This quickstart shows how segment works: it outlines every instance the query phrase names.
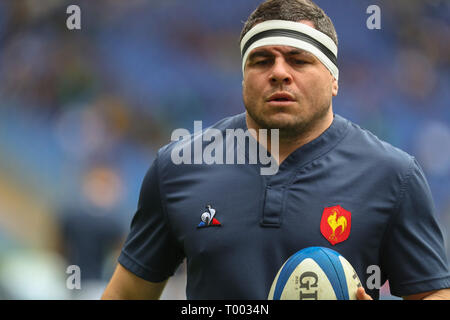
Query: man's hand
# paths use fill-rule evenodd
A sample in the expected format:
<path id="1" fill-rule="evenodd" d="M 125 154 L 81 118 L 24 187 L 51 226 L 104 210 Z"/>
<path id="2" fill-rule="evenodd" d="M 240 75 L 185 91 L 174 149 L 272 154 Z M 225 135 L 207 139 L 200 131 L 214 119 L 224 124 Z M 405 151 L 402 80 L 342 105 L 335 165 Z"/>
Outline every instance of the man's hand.
<path id="1" fill-rule="evenodd" d="M 365 291 L 363 287 L 359 287 L 361 288 L 358 288 L 357 293 L 357 300 L 373 300 L 370 295 L 368 295 Z"/>

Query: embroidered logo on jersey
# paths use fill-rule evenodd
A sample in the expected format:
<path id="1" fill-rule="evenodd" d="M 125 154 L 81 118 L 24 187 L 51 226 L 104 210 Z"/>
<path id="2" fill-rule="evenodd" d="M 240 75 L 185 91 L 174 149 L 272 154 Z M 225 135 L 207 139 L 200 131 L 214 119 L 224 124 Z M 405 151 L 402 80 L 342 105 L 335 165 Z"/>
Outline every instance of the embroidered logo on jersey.
<path id="1" fill-rule="evenodd" d="M 330 207 L 324 209 L 320 225 L 320 229 L 323 236 L 333 245 L 341 242 L 346 240 L 349 236 L 351 227 L 351 212 L 346 210 L 339 205 Z"/>
<path id="2" fill-rule="evenodd" d="M 209 205 L 206 206 L 206 210 L 201 216 L 201 221 L 197 227 L 198 228 L 200 228 L 212 226 L 221 226 L 221 223 L 214 217 L 216 213 L 216 210 L 214 209 Z"/>

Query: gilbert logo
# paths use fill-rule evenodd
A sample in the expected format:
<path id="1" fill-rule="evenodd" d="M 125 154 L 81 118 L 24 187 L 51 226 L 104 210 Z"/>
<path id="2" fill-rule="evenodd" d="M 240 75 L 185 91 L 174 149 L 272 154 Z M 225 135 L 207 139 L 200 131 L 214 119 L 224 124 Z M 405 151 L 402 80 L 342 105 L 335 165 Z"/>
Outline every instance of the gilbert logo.
<path id="1" fill-rule="evenodd" d="M 323 236 L 333 245 L 346 240 L 349 236 L 351 227 L 351 212 L 346 210 L 339 205 L 330 207 L 324 209 L 320 225 L 320 229 Z"/>
<path id="2" fill-rule="evenodd" d="M 215 218 L 216 210 L 211 207 L 211 205 L 207 205 L 206 207 L 206 211 L 202 213 L 201 217 L 201 221 L 197 227 L 198 228 L 202 228 L 212 226 L 221 226 L 221 223 Z"/>

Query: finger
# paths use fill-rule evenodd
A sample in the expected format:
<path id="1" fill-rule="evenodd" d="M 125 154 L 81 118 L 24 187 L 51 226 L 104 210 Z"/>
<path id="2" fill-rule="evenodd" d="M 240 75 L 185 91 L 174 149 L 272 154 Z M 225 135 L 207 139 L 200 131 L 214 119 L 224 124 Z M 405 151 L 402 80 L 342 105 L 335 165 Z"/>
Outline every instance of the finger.
<path id="1" fill-rule="evenodd" d="M 363 287 L 359 287 L 361 288 L 358 288 L 357 293 L 357 299 L 360 300 L 373 300 L 365 291 Z"/>

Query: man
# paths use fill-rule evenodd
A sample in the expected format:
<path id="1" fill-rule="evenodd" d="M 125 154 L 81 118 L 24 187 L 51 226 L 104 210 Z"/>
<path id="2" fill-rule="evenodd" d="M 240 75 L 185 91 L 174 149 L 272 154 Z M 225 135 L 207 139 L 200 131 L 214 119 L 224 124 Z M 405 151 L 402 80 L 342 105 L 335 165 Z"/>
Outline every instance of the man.
<path id="1" fill-rule="evenodd" d="M 241 37 L 243 80 L 243 97 L 246 113 L 222 120 L 211 128 L 224 133 L 232 129 L 255 129 L 251 136 L 261 142 L 258 129 L 279 129 L 278 151 L 270 142 L 263 144 L 279 164 L 277 173 L 265 176 L 260 174 L 261 164 L 229 165 L 187 164 L 175 165 L 171 159 L 173 152 L 182 142 L 175 142 L 161 148 L 142 185 L 138 208 L 131 225 L 131 230 L 119 259 L 119 264 L 102 298 L 114 299 L 155 299 L 159 297 L 168 279 L 183 259 L 187 258 L 187 299 L 266 299 L 274 277 L 286 259 L 297 251 L 309 246 L 326 246 L 338 251 L 352 264 L 364 286 L 368 278 L 367 267 L 376 265 L 381 269 L 380 284 L 389 279 L 392 294 L 409 298 L 449 298 L 450 276 L 443 246 L 442 234 L 434 215 L 430 191 L 420 168 L 414 158 L 384 142 L 345 119 L 333 113 L 332 98 L 338 94 L 337 39 L 332 22 L 319 7 L 309 0 L 269 0 L 261 4 L 251 15 L 245 25 Z M 358 291 L 358 299 L 379 298 L 378 288 Z M 244 145 L 237 145 L 234 151 L 249 154 Z M 329 223 L 334 216 L 336 224 Z"/>

